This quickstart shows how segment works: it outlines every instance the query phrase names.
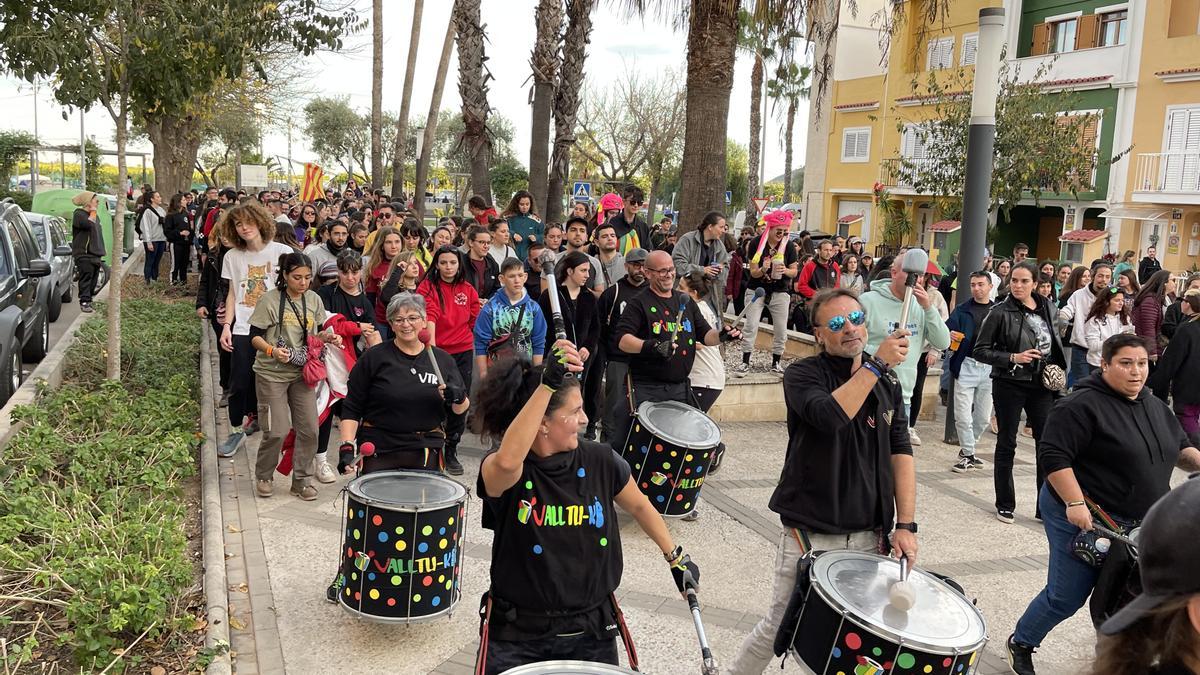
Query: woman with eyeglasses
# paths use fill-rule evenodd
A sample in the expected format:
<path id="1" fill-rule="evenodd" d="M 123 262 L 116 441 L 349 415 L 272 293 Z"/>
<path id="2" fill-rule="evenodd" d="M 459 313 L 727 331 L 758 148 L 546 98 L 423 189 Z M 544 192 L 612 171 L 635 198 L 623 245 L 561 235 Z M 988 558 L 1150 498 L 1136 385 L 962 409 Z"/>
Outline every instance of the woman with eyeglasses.
<path id="1" fill-rule="evenodd" d="M 1120 333 L 1132 333 L 1136 330 L 1129 317 L 1130 312 L 1126 299 L 1126 292 L 1118 287 L 1111 287 L 1105 292 L 1098 293 L 1085 319 L 1084 328 L 1084 335 L 1087 346 L 1087 362 L 1089 366 L 1089 373 L 1100 367 L 1101 355 L 1103 344 L 1111 336 Z"/>
<path id="2" fill-rule="evenodd" d="M 425 298 L 427 322 L 431 344 L 439 347 L 451 356 L 456 366 L 465 390 L 470 391 L 474 358 L 474 324 L 481 308 L 475 288 L 466 280 L 462 255 L 457 249 L 446 244 L 433 253 L 433 263 L 418 287 L 418 293 Z M 457 447 L 465 427 L 465 415 L 454 413 L 446 424 L 445 469 L 450 475 L 462 475 L 463 468 L 457 457 Z"/>
<path id="3" fill-rule="evenodd" d="M 307 239 L 311 231 L 315 230 L 318 222 L 318 210 L 313 204 L 304 204 L 301 209 L 299 218 L 294 223 L 293 233 L 296 241 L 302 245 Z"/>

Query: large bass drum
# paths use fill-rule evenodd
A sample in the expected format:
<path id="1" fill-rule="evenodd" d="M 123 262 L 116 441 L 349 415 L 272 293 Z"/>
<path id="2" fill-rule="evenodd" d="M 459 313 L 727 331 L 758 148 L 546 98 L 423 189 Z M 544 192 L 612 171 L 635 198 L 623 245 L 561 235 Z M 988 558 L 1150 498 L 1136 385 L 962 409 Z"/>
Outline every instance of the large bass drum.
<path id="1" fill-rule="evenodd" d="M 830 551 L 807 556 L 807 572 L 802 572 L 784 626 L 792 655 L 818 675 L 852 674 L 867 675 L 899 674 L 968 675 L 976 670 L 987 640 L 986 622 L 977 608 L 945 580 L 914 567 L 906 578 L 916 598 L 910 610 L 901 611 L 889 603 L 889 590 L 900 578 L 900 565 L 897 560 L 883 556 L 851 551 Z"/>
<path id="2" fill-rule="evenodd" d="M 534 663 L 507 670 L 501 675 L 620 675 L 635 674 L 636 671 L 601 663 L 559 660 Z"/>
<path id="3" fill-rule="evenodd" d="M 720 443 L 720 429 L 706 414 L 695 408 L 675 401 L 643 402 L 638 408 L 622 453 L 631 468 L 638 486 L 659 513 L 667 517 L 678 517 L 686 515 L 695 509 L 700 490 L 708 474 L 715 450 Z"/>

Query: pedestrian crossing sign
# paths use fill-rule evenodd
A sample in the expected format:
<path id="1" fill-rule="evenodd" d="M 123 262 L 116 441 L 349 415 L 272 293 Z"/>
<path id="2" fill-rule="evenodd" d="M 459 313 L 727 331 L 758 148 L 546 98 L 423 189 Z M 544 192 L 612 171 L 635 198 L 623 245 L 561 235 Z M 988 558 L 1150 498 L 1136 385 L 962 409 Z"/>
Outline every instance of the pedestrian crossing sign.
<path id="1" fill-rule="evenodd" d="M 591 202 L 591 186 L 589 182 L 577 181 L 573 183 L 572 197 L 575 202 Z"/>

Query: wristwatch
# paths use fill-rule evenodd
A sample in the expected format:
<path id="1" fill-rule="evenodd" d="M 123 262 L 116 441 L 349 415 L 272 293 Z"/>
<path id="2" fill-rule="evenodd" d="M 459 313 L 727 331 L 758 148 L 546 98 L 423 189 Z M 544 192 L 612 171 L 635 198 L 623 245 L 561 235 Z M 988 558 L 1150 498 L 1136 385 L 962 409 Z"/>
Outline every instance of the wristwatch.
<path id="1" fill-rule="evenodd" d="M 918 531 L 918 525 L 914 522 L 910 522 L 904 523 L 898 522 L 894 525 L 896 530 L 905 530 L 909 531 L 915 535 Z"/>

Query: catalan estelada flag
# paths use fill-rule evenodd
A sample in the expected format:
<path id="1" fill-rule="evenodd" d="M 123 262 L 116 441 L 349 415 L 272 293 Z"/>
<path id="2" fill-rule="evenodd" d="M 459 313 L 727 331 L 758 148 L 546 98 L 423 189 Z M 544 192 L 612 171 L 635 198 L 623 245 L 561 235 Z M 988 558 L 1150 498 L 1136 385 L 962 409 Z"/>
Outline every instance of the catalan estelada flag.
<path id="1" fill-rule="evenodd" d="M 311 202 L 319 198 L 324 198 L 324 190 L 322 185 L 324 177 L 323 171 L 319 165 L 311 163 L 305 163 L 304 178 L 300 193 L 300 200 L 304 202 Z"/>

